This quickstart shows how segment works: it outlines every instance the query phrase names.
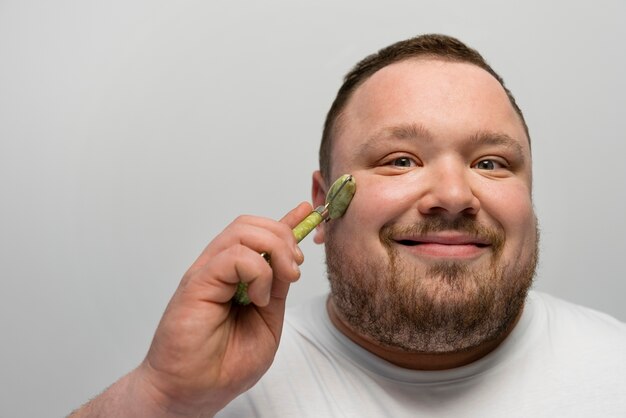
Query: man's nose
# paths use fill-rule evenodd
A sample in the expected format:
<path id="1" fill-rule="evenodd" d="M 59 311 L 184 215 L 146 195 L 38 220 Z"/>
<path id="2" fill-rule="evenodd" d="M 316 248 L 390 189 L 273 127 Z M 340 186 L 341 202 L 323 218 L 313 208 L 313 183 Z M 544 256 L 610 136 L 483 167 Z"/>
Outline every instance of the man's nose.
<path id="1" fill-rule="evenodd" d="M 422 186 L 424 188 L 418 203 L 418 209 L 422 215 L 441 215 L 456 216 L 462 213 L 469 215 L 476 215 L 480 209 L 480 202 L 471 183 L 471 179 L 472 173 L 470 168 L 460 163 L 447 163 L 436 167 L 432 167 L 428 173 L 422 178 L 425 182 Z"/>

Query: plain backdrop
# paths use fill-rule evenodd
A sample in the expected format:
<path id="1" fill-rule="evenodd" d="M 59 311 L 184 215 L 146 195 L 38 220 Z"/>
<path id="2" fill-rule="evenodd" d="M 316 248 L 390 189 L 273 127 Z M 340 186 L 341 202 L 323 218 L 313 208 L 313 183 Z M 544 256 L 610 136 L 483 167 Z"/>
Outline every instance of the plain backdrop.
<path id="1" fill-rule="evenodd" d="M 530 127 L 534 157 L 534 197 L 542 233 L 540 265 L 535 287 L 626 320 L 624 269 L 626 225 L 626 164 L 626 53 L 626 2 L 620 1 L 316 1 L 267 1 L 60 0 L 56 1 L 0 0 L 0 418 L 64 416 L 141 362 L 160 317 L 181 276 L 211 238 L 239 214 L 248 213 L 277 218 L 303 200 L 310 200 L 310 176 L 317 167 L 317 152 L 323 119 L 345 72 L 361 58 L 393 42 L 429 31 L 455 35 L 480 51 L 506 81 L 524 111 Z M 323 250 L 308 239 L 301 245 L 306 257 L 301 281 L 292 287 L 291 306 L 327 290 Z"/>

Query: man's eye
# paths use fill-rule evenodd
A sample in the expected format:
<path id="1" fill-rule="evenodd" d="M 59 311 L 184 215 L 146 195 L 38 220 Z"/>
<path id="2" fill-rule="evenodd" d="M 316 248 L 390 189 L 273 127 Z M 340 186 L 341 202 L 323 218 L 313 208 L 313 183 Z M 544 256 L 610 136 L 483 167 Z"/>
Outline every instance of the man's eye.
<path id="1" fill-rule="evenodd" d="M 502 164 L 492 159 L 484 159 L 477 162 L 474 166 L 474 168 L 482 170 L 494 170 L 502 167 Z"/>
<path id="2" fill-rule="evenodd" d="M 412 167 L 416 165 L 414 161 L 411 158 L 407 157 L 399 157 L 394 159 L 389 163 L 392 165 L 398 167 Z"/>

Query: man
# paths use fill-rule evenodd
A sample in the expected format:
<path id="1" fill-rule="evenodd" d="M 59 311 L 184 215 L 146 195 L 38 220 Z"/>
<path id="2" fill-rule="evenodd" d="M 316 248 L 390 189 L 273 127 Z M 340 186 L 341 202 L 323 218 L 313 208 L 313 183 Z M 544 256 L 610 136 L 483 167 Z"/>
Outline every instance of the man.
<path id="1" fill-rule="evenodd" d="M 231 416 L 626 416 L 626 325 L 605 315 L 537 293 L 529 292 L 537 260 L 537 224 L 531 201 L 532 182 L 530 140 L 523 115 L 500 78 L 476 52 L 455 39 L 438 35 L 426 35 L 395 44 L 360 62 L 347 77 L 327 117 L 320 153 L 320 171 L 313 174 L 313 204 L 322 204 L 331 181 L 345 173 L 354 175 L 358 189 L 344 217 L 318 227 L 314 241 L 325 244 L 331 293 L 327 300 L 316 300 L 289 313 L 282 340 L 284 306 L 289 284 L 298 279 L 303 257 L 289 230 L 313 208 L 304 202 L 278 222 L 252 216 L 239 217 L 209 244 L 185 275 L 162 318 L 147 357 L 141 365 L 79 411 L 75 416 Z M 239 281 L 248 283 L 252 306 L 235 306 L 230 302 Z M 271 266 L 258 254 L 264 251 L 271 255 Z"/>

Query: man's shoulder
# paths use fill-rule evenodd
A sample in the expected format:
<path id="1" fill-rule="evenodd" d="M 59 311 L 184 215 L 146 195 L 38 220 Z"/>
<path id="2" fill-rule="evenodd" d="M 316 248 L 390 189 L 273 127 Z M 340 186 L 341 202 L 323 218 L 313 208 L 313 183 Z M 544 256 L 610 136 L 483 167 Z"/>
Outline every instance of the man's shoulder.
<path id="1" fill-rule="evenodd" d="M 626 345 L 626 324 L 618 319 L 601 311 L 565 300 L 549 294 L 537 291 L 530 291 L 527 303 L 532 306 L 537 316 L 544 322 L 546 329 L 552 338 L 560 338 L 569 343 L 576 341 L 589 345 L 605 345 L 609 342 L 616 344 L 623 349 Z"/>
<path id="2" fill-rule="evenodd" d="M 565 319 L 580 320 L 586 322 L 593 322 L 597 324 L 605 324 L 609 327 L 618 330 L 626 331 L 626 323 L 608 314 L 592 308 L 566 300 L 550 294 L 535 290 L 529 292 L 528 300 L 537 303 L 546 309 L 546 313 L 552 318 L 559 319 Z"/>

